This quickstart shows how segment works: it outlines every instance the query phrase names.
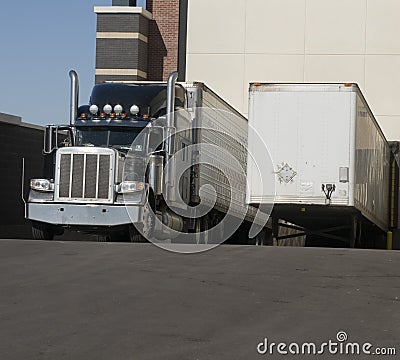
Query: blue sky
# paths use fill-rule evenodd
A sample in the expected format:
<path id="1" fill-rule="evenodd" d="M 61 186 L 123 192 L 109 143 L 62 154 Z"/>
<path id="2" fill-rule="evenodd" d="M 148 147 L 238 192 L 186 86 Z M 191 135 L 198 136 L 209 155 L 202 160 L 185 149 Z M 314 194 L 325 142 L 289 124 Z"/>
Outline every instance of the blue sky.
<path id="1" fill-rule="evenodd" d="M 70 0 L 66 1 L 46 0 L 20 0 L 4 2 L 0 15 L 0 112 L 21 116 L 22 121 L 41 125 L 50 124 L 66 124 L 69 120 L 69 81 L 68 70 L 73 69 L 78 72 L 80 79 L 80 104 L 87 103 L 94 83 L 96 15 L 93 11 L 94 6 L 112 5 L 112 0 Z"/>

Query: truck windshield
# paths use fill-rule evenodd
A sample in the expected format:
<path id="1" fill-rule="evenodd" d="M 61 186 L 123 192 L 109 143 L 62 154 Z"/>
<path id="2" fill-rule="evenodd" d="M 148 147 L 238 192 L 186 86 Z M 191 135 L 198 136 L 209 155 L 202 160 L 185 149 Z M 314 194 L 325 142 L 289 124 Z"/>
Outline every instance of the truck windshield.
<path id="1" fill-rule="evenodd" d="M 134 145 L 134 149 L 132 149 L 132 143 L 138 136 L 142 132 L 143 128 L 125 128 L 121 129 L 99 128 L 86 128 L 82 129 L 78 129 L 76 143 L 77 146 L 102 147 L 110 147 L 119 150 L 124 150 L 128 151 L 131 150 L 139 152 L 143 151 L 144 147 L 144 143 L 145 135 L 141 135 L 142 139 L 137 139 Z"/>

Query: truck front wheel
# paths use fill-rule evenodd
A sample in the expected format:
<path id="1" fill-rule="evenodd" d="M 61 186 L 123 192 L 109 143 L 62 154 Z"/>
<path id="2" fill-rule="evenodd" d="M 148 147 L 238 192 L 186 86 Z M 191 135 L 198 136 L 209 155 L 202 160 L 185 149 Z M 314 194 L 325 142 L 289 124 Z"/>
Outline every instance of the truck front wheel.
<path id="1" fill-rule="evenodd" d="M 48 224 L 33 221 L 32 224 L 32 235 L 34 240 L 53 240 L 55 234 L 54 227 Z"/>
<path id="2" fill-rule="evenodd" d="M 143 207 L 143 216 L 141 224 L 138 225 L 140 232 L 134 225 L 130 225 L 129 228 L 130 241 L 136 243 L 145 243 L 149 241 L 153 234 L 155 223 L 155 216 L 154 212 L 155 206 L 154 197 L 149 195 L 149 199 Z"/>

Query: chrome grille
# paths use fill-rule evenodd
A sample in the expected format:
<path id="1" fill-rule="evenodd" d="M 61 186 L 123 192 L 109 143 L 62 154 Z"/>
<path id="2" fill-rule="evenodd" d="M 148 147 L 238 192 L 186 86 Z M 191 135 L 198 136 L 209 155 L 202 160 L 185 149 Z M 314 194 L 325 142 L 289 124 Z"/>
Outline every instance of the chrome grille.
<path id="1" fill-rule="evenodd" d="M 73 157 L 72 165 L 72 169 L 71 196 L 73 198 L 83 198 L 83 183 L 84 179 L 83 175 L 84 171 L 84 165 L 85 155 L 81 154 L 74 154 Z M 92 166 L 94 165 L 89 163 L 88 166 Z"/>
<path id="2" fill-rule="evenodd" d="M 97 166 L 86 166 L 85 171 L 85 193 L 84 197 L 87 198 L 95 198 L 96 196 L 96 188 L 97 190 L 96 182 L 97 170 Z M 86 157 L 87 163 L 96 163 L 97 165 L 97 161 L 98 155 L 91 154 L 87 154 Z"/>
<path id="3" fill-rule="evenodd" d="M 105 199 L 109 198 L 108 197 L 109 189 L 109 175 L 108 170 L 110 166 L 110 156 L 104 155 L 100 155 L 99 162 L 98 188 L 98 198 Z"/>
<path id="4" fill-rule="evenodd" d="M 81 148 L 77 151 L 73 152 L 72 148 L 59 150 L 57 165 L 58 173 L 58 189 L 57 194 L 59 200 L 104 202 L 112 201 L 113 195 L 113 160 L 114 152 L 109 149 L 101 149 L 99 154 L 95 151 L 87 152 L 83 152 Z"/>
<path id="5" fill-rule="evenodd" d="M 70 177 L 71 156 L 70 154 L 66 154 L 61 156 L 60 163 L 60 170 L 59 191 L 59 197 L 69 197 Z"/>

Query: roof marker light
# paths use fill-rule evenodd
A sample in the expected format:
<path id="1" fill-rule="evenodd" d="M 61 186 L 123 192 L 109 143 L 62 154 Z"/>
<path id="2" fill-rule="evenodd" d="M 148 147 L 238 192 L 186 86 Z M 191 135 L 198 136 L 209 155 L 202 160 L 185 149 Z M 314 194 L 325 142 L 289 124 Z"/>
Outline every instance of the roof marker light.
<path id="1" fill-rule="evenodd" d="M 90 106 L 89 110 L 91 114 L 95 115 L 97 114 L 99 110 L 97 105 L 94 104 Z"/>
<path id="2" fill-rule="evenodd" d="M 132 105 L 130 109 L 130 111 L 132 115 L 136 115 L 138 114 L 140 110 L 138 106 L 136 105 Z"/>
<path id="3" fill-rule="evenodd" d="M 103 107 L 103 110 L 106 114 L 110 114 L 112 111 L 112 106 L 108 104 L 107 104 Z"/>
<path id="4" fill-rule="evenodd" d="M 114 111 L 117 116 L 118 116 L 122 113 L 123 109 L 123 107 L 121 105 L 117 104 L 116 106 L 115 104 Z"/>

